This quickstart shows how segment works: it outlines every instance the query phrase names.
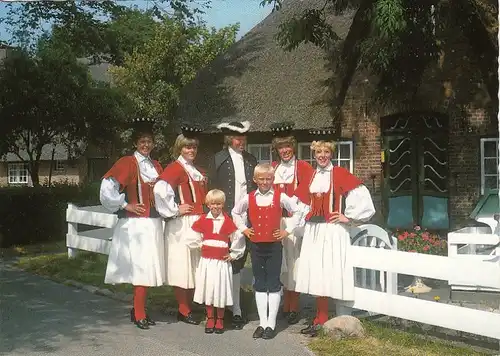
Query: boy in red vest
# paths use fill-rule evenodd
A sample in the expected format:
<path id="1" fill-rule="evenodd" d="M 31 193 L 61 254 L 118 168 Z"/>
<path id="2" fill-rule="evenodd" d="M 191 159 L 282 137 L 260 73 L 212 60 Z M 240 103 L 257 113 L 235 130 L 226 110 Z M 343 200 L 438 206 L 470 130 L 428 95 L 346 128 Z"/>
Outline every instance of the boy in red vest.
<path id="1" fill-rule="evenodd" d="M 302 215 L 295 200 L 283 193 L 277 192 L 272 189 L 274 180 L 274 168 L 269 164 L 258 164 L 254 171 L 254 181 L 257 185 L 258 189 L 245 195 L 235 206 L 232 211 L 233 219 L 238 228 L 251 242 L 251 253 L 252 269 L 255 280 L 254 286 L 256 303 L 260 320 L 260 324 L 253 334 L 253 338 L 271 339 L 275 337 L 276 320 L 279 308 L 281 296 L 281 283 L 280 279 L 282 260 L 282 239 L 289 235 L 301 223 Z M 281 230 L 281 223 L 282 209 L 285 209 L 292 214 L 292 221 L 285 230 Z M 245 215 L 248 215 L 249 227 L 247 227 Z"/>

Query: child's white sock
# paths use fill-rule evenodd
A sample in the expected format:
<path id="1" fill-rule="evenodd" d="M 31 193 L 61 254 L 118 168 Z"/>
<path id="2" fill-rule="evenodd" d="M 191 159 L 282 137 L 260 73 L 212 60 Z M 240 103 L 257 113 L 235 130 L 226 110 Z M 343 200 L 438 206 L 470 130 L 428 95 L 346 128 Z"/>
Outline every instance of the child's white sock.
<path id="1" fill-rule="evenodd" d="M 260 321 L 260 326 L 264 328 L 268 327 L 268 293 L 266 292 L 255 292 L 255 296 L 256 304 Z"/>
<path id="2" fill-rule="evenodd" d="M 242 312 L 241 313 L 240 300 L 240 294 L 241 278 L 241 274 L 239 273 L 237 274 L 233 274 L 233 287 L 232 291 L 233 301 L 232 312 L 233 310 L 233 315 L 236 315 L 241 316 Z"/>
<path id="3" fill-rule="evenodd" d="M 277 316 L 279 309 L 281 297 L 280 292 L 275 292 L 277 293 L 269 293 L 268 296 L 269 312 L 268 321 L 268 325 L 266 325 L 275 330 Z"/>

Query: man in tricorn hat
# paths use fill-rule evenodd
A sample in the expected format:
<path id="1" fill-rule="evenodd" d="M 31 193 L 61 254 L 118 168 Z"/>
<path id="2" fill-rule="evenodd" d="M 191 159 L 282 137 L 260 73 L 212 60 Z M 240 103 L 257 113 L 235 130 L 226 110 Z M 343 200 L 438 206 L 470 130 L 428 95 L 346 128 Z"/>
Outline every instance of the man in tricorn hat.
<path id="1" fill-rule="evenodd" d="M 217 126 L 224 135 L 224 148 L 215 155 L 211 163 L 210 176 L 210 189 L 216 188 L 222 190 L 226 195 L 226 201 L 225 210 L 230 213 L 237 201 L 256 188 L 253 178 L 254 169 L 258 162 L 256 158 L 245 150 L 246 146 L 246 136 L 250 126 L 249 121 L 241 122 L 222 123 Z M 232 262 L 233 272 L 233 315 L 232 324 L 235 329 L 242 329 L 245 322 L 243 318 L 240 303 L 240 297 L 241 277 L 240 272 L 243 268 L 248 254 L 248 247 L 244 255 L 241 259 Z"/>

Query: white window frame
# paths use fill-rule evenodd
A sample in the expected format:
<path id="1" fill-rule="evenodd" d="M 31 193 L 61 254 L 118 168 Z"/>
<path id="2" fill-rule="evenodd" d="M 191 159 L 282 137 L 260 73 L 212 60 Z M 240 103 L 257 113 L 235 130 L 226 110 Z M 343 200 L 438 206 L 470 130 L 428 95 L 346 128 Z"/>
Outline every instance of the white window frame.
<path id="1" fill-rule="evenodd" d="M 485 175 L 485 159 L 489 158 L 490 159 L 495 157 L 484 157 L 485 151 L 485 147 L 484 147 L 486 142 L 496 142 L 498 148 L 499 142 L 499 138 L 480 138 L 480 152 L 481 180 L 481 195 L 484 195 L 486 190 L 485 185 L 485 176 L 495 176 L 491 174 Z M 497 169 L 497 188 L 498 186 L 498 181 L 500 174 L 499 172 L 500 168 L 500 155 L 498 149 L 496 152 L 497 165 L 496 163 Z"/>
<path id="2" fill-rule="evenodd" d="M 347 140 L 342 141 L 336 141 L 337 146 L 334 155 L 333 159 L 339 161 L 337 162 L 344 161 L 349 161 L 350 171 L 352 173 L 354 173 L 354 152 L 353 141 Z M 297 146 L 297 158 L 303 160 L 310 161 L 308 162 L 314 161 L 314 157 L 306 158 L 302 156 L 301 152 L 303 146 L 308 148 L 311 146 L 311 142 L 300 142 Z M 339 145 L 349 145 L 349 153 L 350 159 L 340 158 L 340 152 Z"/>
<path id="3" fill-rule="evenodd" d="M 8 184 L 19 184 L 23 185 L 25 184 L 29 184 L 30 177 L 28 167 L 29 166 L 25 163 L 8 163 L 7 170 L 8 180 Z M 15 170 L 16 174 L 15 175 L 11 175 L 11 171 Z M 21 175 L 22 171 L 25 171 L 25 175 Z M 25 180 L 20 178 L 25 177 Z"/>
<path id="4" fill-rule="evenodd" d="M 66 170 L 66 166 L 65 162 L 60 160 L 56 160 L 54 164 L 54 171 L 57 172 L 64 172 Z"/>
<path id="5" fill-rule="evenodd" d="M 260 158 L 262 157 L 256 157 L 258 162 L 261 163 L 271 163 L 273 159 L 273 151 L 272 144 L 247 144 L 247 152 L 251 152 L 251 150 L 255 148 L 259 148 L 259 150 L 263 148 L 268 148 L 269 150 L 269 155 L 270 159 L 268 160 L 264 160 Z"/>

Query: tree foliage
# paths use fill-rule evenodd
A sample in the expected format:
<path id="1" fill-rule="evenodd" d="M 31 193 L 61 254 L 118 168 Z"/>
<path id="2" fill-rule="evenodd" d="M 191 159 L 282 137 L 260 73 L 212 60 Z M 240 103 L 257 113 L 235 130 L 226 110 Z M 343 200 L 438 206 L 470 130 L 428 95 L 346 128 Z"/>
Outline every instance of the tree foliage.
<path id="1" fill-rule="evenodd" d="M 188 25 L 174 19 L 165 19 L 156 25 L 152 37 L 141 46 L 136 48 L 130 55 L 126 55 L 122 66 L 115 66 L 110 69 L 113 77 L 113 81 L 127 96 L 142 115 L 159 119 L 163 127 L 167 126 L 178 104 L 180 90 L 195 78 L 197 72 L 211 62 L 215 57 L 224 52 L 234 43 L 239 26 L 233 25 L 218 30 L 201 25 Z"/>
<path id="2" fill-rule="evenodd" d="M 97 132 L 103 140 L 106 130 L 110 135 L 120 119 L 119 95 L 109 88 L 99 88 L 91 79 L 86 65 L 78 63 L 73 53 L 66 43 L 55 42 L 50 38 L 42 38 L 37 47 L 37 51 L 34 55 L 22 50 L 13 51 L 4 61 L 0 69 L 0 81 L 3 89 L 0 93 L 0 138 L 5 152 L 16 154 L 20 159 L 28 163 L 29 170 L 34 186 L 39 184 L 38 170 L 43 148 L 48 145 L 62 144 L 71 152 L 78 153 L 93 134 Z"/>
<path id="3" fill-rule="evenodd" d="M 286 50 L 292 50 L 302 43 L 312 43 L 330 51 L 340 39 L 329 22 L 329 17 L 333 14 L 344 14 L 348 11 L 354 11 L 353 20 L 346 37 L 342 44 L 336 72 L 340 77 L 341 87 L 338 97 L 338 105 L 342 105 L 348 88 L 357 69 L 367 69 L 380 78 L 378 85 L 378 98 L 384 101 L 410 101 L 421 83 L 424 71 L 435 64 L 443 55 L 443 48 L 462 34 L 467 39 L 480 65 L 484 82 L 493 101 L 497 101 L 498 82 L 497 69 L 498 47 L 497 37 L 498 29 L 498 4 L 496 0 L 458 0 L 454 1 L 440 0 L 325 0 L 321 6 L 314 6 L 288 19 L 280 25 L 277 40 Z M 261 5 L 274 4 L 274 11 L 279 11 L 282 5 L 282 0 L 262 0 Z"/>

